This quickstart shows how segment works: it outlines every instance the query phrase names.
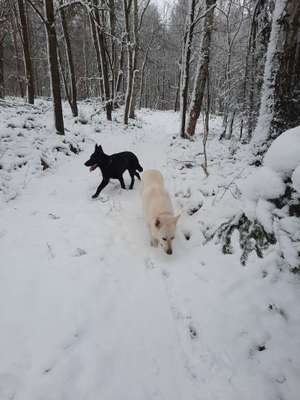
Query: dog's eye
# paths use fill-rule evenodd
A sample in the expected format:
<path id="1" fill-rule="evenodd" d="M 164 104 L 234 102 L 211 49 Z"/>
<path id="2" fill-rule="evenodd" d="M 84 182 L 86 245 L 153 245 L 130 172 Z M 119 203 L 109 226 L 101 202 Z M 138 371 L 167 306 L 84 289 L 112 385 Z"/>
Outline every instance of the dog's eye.
<path id="1" fill-rule="evenodd" d="M 167 238 L 164 238 L 163 236 L 162 240 L 167 241 Z"/>
<path id="2" fill-rule="evenodd" d="M 171 236 L 171 240 L 174 240 L 175 239 L 174 235 L 172 238 Z"/>

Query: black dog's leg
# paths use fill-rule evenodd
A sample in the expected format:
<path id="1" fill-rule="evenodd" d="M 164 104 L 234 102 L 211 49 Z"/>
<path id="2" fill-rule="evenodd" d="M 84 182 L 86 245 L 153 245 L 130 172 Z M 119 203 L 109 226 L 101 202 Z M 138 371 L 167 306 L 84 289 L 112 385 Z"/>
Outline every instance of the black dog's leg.
<path id="1" fill-rule="evenodd" d="M 135 172 L 131 170 L 129 170 L 129 173 L 131 177 L 131 181 L 129 189 L 132 190 L 134 185 L 134 178 Z"/>
<path id="2" fill-rule="evenodd" d="M 134 173 L 136 177 L 140 180 L 141 180 L 140 174 L 136 171 L 134 172 L 136 173 Z"/>
<path id="3" fill-rule="evenodd" d="M 92 198 L 97 198 L 100 193 L 103 189 L 109 182 L 109 179 L 107 178 L 103 178 L 102 182 L 101 182 Z"/>
<path id="4" fill-rule="evenodd" d="M 126 187 L 124 181 L 123 176 L 121 176 L 117 179 L 119 179 L 121 186 L 122 189 L 126 189 Z"/>

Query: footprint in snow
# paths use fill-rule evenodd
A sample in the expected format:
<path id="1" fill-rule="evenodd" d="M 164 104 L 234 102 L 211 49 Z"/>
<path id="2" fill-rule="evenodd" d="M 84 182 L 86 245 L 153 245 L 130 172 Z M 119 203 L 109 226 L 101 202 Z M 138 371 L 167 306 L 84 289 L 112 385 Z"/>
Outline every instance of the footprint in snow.
<path id="1" fill-rule="evenodd" d="M 196 339 L 198 335 L 197 336 L 197 331 L 193 325 L 192 327 L 191 323 L 188 328 L 189 328 L 189 333 L 190 337 L 192 340 Z"/>
<path id="2" fill-rule="evenodd" d="M 288 319 L 288 317 L 286 313 L 283 309 L 279 307 L 275 304 L 269 304 L 268 307 L 269 311 L 271 311 L 271 312 L 279 314 L 281 317 L 287 321 Z"/>
<path id="3" fill-rule="evenodd" d="M 57 214 L 51 213 L 48 214 L 49 218 L 50 218 L 54 220 L 60 219 L 62 217 L 55 215 Z"/>
<path id="4" fill-rule="evenodd" d="M 162 276 L 166 279 L 170 277 L 170 273 L 166 270 L 164 268 L 161 272 Z"/>
<path id="5" fill-rule="evenodd" d="M 87 253 L 84 249 L 80 248 L 76 248 L 76 249 L 73 254 L 73 257 L 79 257 L 87 254 Z"/>
<path id="6" fill-rule="evenodd" d="M 263 343 L 258 345 L 257 345 L 249 350 L 249 357 L 252 358 L 254 357 L 257 352 L 262 352 L 266 350 L 267 348 L 265 343 Z"/>
<path id="7" fill-rule="evenodd" d="M 155 268 L 155 264 L 154 263 L 150 258 L 146 258 L 144 262 L 147 269 L 153 269 Z"/>

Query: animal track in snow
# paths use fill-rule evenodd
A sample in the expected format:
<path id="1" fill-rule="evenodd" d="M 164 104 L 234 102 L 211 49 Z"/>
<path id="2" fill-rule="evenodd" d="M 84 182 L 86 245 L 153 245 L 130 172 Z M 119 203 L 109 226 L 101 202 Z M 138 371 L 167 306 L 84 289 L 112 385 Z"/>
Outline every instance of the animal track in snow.
<path id="1" fill-rule="evenodd" d="M 76 248 L 76 249 L 73 254 L 73 257 L 79 257 L 87 254 L 87 253 L 84 249 L 80 248 Z"/>
<path id="2" fill-rule="evenodd" d="M 189 331 L 190 338 L 193 340 L 197 338 L 198 334 L 197 335 L 197 331 L 194 326 L 190 324 L 188 327 Z"/>

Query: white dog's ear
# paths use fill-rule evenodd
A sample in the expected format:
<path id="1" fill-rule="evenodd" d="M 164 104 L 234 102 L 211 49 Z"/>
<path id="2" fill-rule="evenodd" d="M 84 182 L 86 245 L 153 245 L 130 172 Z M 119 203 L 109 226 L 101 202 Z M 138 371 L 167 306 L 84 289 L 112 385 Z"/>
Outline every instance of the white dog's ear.
<path id="1" fill-rule="evenodd" d="M 161 226 L 161 222 L 159 218 L 156 218 L 155 221 L 155 227 L 159 228 Z"/>

